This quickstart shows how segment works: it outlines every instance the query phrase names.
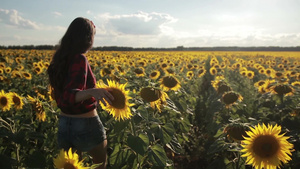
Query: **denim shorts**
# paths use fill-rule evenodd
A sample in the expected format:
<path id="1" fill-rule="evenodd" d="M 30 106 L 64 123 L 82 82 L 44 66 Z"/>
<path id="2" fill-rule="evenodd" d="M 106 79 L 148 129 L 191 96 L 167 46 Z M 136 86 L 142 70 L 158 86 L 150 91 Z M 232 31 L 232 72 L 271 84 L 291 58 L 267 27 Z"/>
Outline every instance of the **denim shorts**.
<path id="1" fill-rule="evenodd" d="M 63 116 L 59 116 L 58 137 L 58 144 L 59 148 L 64 148 L 62 149 L 67 150 L 71 147 L 74 148 L 79 151 L 85 152 L 89 151 L 101 143 L 105 140 L 106 140 L 106 133 L 103 125 L 99 117 L 99 116 L 84 118 L 71 117 Z"/>

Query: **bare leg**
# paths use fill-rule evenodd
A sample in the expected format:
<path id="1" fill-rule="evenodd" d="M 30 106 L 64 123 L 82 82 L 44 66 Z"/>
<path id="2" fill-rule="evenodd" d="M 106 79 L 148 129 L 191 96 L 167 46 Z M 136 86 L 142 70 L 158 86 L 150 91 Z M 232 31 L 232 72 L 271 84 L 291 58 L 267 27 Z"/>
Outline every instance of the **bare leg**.
<path id="1" fill-rule="evenodd" d="M 107 140 L 105 140 L 100 144 L 98 145 L 90 151 L 88 153 L 92 156 L 93 160 L 93 163 L 96 164 L 102 163 L 102 165 L 96 169 L 106 169 L 107 157 Z"/>

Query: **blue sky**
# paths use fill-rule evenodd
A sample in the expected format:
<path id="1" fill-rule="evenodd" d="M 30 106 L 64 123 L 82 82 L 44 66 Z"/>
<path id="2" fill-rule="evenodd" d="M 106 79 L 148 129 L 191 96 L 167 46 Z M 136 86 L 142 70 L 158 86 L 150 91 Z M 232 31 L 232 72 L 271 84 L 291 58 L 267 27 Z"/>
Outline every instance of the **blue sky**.
<path id="1" fill-rule="evenodd" d="M 142 47 L 170 47 L 183 46 L 187 47 L 218 46 L 300 46 L 300 0 L 50 0 L 1 0 L 0 5 L 0 45 L 56 45 L 65 32 L 72 20 L 79 16 L 85 17 L 92 20 L 95 23 L 97 30 L 94 46 L 119 46 Z"/>

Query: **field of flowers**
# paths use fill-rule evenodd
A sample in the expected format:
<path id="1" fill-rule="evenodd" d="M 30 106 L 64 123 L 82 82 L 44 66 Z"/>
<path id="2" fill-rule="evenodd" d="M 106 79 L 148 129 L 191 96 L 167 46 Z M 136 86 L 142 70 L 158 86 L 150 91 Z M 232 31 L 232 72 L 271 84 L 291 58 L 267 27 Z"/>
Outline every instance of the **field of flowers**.
<path id="1" fill-rule="evenodd" d="M 257 167 L 274 168 L 279 165 L 283 168 L 300 168 L 300 52 L 185 52 L 181 51 L 159 52 L 121 52 L 89 51 L 86 55 L 98 82 L 97 87 L 110 88 L 115 99 L 113 104 L 107 107 L 103 105 L 98 108 L 99 115 L 106 129 L 108 138 L 108 168 L 115 169 L 152 168 L 165 168 L 186 169 L 190 168 L 221 169 L 237 169 Z M 59 158 L 60 151 L 57 147 L 56 139 L 59 110 L 51 96 L 51 92 L 46 71 L 54 51 L 50 50 L 7 50 L 0 50 L 0 168 L 55 168 L 54 161 Z M 84 154 L 84 159 L 81 164 L 73 155 L 74 160 L 67 161 L 68 155 L 61 159 L 61 163 L 72 163 L 73 167 L 81 168 L 91 166 L 91 160 L 88 155 Z"/>

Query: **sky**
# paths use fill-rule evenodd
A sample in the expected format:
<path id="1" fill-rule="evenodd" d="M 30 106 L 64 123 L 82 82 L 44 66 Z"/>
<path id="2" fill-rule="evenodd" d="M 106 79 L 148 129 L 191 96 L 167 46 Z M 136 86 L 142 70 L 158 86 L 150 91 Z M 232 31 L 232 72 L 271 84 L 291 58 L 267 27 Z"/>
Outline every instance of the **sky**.
<path id="1" fill-rule="evenodd" d="M 50 0 L 0 0 L 0 45 L 8 46 L 11 45 L 56 45 L 64 34 L 70 23 L 77 17 L 84 17 L 93 21 L 96 26 L 96 33 L 93 47 L 104 46 L 145 47 L 157 47 L 161 48 L 182 46 L 189 47 L 244 46 L 242 47 L 265 46 L 300 46 L 300 0 Z"/>

